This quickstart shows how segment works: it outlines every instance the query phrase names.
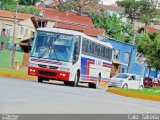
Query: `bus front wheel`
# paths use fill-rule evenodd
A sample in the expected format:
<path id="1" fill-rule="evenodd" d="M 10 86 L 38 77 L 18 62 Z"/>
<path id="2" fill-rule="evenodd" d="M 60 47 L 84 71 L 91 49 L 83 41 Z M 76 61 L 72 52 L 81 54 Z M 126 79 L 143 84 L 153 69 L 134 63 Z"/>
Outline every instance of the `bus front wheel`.
<path id="1" fill-rule="evenodd" d="M 43 78 L 42 77 L 38 77 L 38 82 L 41 83 L 43 82 Z"/>
<path id="2" fill-rule="evenodd" d="M 78 74 L 76 72 L 75 76 L 74 81 L 71 81 L 70 84 L 73 88 L 74 87 L 78 86 L 79 78 Z"/>

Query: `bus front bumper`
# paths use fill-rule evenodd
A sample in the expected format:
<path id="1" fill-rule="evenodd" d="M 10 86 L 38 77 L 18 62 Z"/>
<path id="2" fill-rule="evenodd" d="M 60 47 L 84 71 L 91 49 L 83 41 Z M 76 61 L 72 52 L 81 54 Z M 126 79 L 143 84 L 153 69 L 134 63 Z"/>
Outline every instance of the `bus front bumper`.
<path id="1" fill-rule="evenodd" d="M 58 70 L 54 70 L 46 68 L 42 68 L 32 67 L 28 67 L 28 75 L 36 76 L 40 77 L 44 77 L 44 78 L 56 80 L 69 81 L 70 76 L 70 72 L 62 71 Z"/>

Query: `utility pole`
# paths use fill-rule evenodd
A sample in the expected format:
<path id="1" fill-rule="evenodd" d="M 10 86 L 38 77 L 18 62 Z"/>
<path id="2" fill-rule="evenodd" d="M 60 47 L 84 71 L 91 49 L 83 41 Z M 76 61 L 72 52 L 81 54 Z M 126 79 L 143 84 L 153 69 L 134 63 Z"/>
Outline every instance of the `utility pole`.
<path id="1" fill-rule="evenodd" d="M 131 63 L 133 50 L 135 45 L 136 34 L 134 34 L 133 45 L 132 43 L 130 55 L 129 58 L 129 60 L 127 68 L 127 74 L 129 72 Z"/>
<path id="2" fill-rule="evenodd" d="M 15 46 L 15 40 L 16 30 L 17 20 L 17 16 L 18 8 L 16 8 L 16 10 L 14 14 L 14 22 L 13 35 L 12 41 L 13 47 L 11 60 L 11 64 L 12 70 L 14 67 L 14 63 L 15 49 L 16 49 Z"/>

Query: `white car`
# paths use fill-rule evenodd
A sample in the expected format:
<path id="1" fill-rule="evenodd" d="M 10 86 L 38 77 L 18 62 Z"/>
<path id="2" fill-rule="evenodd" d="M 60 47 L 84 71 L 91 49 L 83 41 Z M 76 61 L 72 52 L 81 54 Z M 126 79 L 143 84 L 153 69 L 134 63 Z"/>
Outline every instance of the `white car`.
<path id="1" fill-rule="evenodd" d="M 123 88 L 127 89 L 125 88 L 138 89 L 142 89 L 144 88 L 143 81 L 142 77 L 139 75 L 132 74 L 126 73 L 119 73 L 119 74 L 111 78 L 112 79 L 108 82 L 108 86 L 111 87 L 111 86 L 114 87 L 118 87 Z"/>

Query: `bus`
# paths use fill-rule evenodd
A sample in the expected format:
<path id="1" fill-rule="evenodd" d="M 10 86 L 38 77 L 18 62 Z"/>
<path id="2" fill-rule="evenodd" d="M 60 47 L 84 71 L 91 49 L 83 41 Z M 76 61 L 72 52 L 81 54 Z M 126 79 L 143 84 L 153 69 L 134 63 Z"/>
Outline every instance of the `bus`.
<path id="1" fill-rule="evenodd" d="M 28 74 L 34 76 L 38 76 L 38 82 L 53 80 L 63 81 L 65 85 L 77 86 L 79 82 L 84 83 L 88 83 L 88 87 L 92 88 L 96 88 L 98 87 L 100 82 L 105 82 L 109 79 L 111 71 L 112 65 L 112 49 L 113 51 L 112 45 L 108 43 L 94 38 L 86 35 L 84 33 L 77 31 L 70 30 L 58 28 L 39 28 L 36 33 L 35 36 L 33 43 L 32 48 L 30 55 L 29 60 Z"/>

